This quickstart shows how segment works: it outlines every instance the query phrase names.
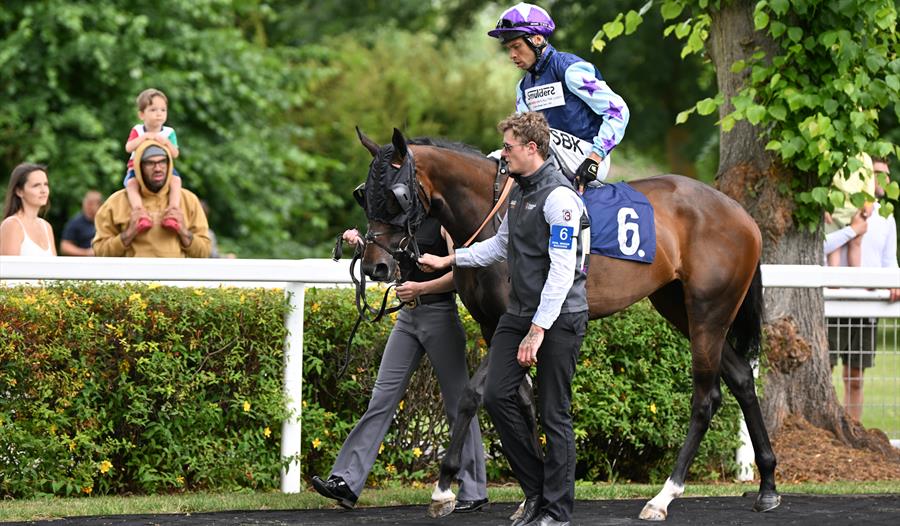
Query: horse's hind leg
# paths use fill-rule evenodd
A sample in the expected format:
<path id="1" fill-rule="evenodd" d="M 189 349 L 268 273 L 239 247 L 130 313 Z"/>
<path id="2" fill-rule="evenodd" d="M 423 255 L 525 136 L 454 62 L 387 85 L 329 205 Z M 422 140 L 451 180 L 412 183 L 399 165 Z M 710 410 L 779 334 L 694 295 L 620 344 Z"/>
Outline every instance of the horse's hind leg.
<path id="1" fill-rule="evenodd" d="M 428 511 L 428 515 L 435 518 L 451 514 L 455 507 L 455 496 L 451 489 L 452 481 L 460 469 L 462 452 L 465 442 L 468 437 L 469 425 L 476 414 L 481 405 L 487 371 L 490 355 L 488 354 L 473 375 L 459 402 L 457 415 L 451 430 L 450 442 L 441 463 L 439 479 L 432 494 L 432 498 Z"/>
<path id="2" fill-rule="evenodd" d="M 726 384 L 735 396 L 744 415 L 755 454 L 755 461 L 760 473 L 760 489 L 752 510 L 762 512 L 769 511 L 779 506 L 781 498 L 776 490 L 775 475 L 776 459 L 768 437 L 756 392 L 752 368 L 746 359 L 738 355 L 731 345 L 726 343 L 722 359 L 722 376 Z"/>

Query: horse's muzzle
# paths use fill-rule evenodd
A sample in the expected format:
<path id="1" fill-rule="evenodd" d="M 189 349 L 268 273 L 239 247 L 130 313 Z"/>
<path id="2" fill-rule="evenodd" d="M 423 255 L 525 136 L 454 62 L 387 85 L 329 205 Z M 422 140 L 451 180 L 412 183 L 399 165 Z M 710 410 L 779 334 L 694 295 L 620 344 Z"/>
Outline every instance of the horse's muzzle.
<path id="1" fill-rule="evenodd" d="M 362 270 L 365 274 L 368 277 L 372 280 L 380 282 L 392 281 L 392 272 L 390 267 L 393 266 L 383 262 L 370 263 L 362 262 Z"/>

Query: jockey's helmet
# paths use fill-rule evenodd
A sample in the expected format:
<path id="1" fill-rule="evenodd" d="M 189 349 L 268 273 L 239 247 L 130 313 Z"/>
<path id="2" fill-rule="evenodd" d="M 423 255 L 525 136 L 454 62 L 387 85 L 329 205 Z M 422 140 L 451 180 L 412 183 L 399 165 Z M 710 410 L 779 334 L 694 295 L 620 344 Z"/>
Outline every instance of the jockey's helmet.
<path id="1" fill-rule="evenodd" d="M 555 23 L 545 9 L 535 5 L 522 2 L 508 9 L 502 14 L 495 28 L 487 33 L 490 37 L 498 38 L 503 44 L 520 37 L 527 37 L 533 35 L 541 35 L 546 38 L 550 36 L 555 29 Z"/>

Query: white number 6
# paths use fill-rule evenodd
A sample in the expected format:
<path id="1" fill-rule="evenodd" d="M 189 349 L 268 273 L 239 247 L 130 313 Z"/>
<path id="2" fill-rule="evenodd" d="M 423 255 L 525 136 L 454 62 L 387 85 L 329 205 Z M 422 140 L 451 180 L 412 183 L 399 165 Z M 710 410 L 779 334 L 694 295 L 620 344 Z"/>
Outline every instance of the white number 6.
<path id="1" fill-rule="evenodd" d="M 618 239 L 620 251 L 625 255 L 634 255 L 638 250 L 640 243 L 640 236 L 637 222 L 628 222 L 629 219 L 636 220 L 639 216 L 633 208 L 627 207 L 620 208 L 617 215 L 618 229 Z M 630 231 L 632 234 L 629 241 L 628 234 Z"/>

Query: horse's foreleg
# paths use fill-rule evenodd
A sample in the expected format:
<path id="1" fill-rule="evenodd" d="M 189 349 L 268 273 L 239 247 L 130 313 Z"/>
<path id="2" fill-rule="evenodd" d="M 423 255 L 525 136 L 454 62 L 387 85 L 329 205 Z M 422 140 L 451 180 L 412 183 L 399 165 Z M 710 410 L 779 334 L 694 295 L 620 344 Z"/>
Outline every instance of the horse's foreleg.
<path id="1" fill-rule="evenodd" d="M 458 411 L 451 433 L 450 441 L 442 461 L 439 478 L 432 493 L 431 503 L 428 510 L 428 515 L 435 518 L 451 514 L 455 507 L 455 495 L 451 489 L 452 481 L 460 469 L 462 452 L 465 442 L 468 437 L 469 424 L 476 414 L 481 405 L 489 359 L 489 355 L 482 362 L 472 377 L 459 402 Z"/>
<path id="2" fill-rule="evenodd" d="M 722 375 L 726 384 L 735 396 L 742 410 L 754 450 L 755 461 L 760 474 L 760 482 L 759 493 L 752 510 L 760 512 L 769 511 L 779 506 L 781 498 L 776 489 L 775 478 L 776 457 L 770 443 L 756 393 L 753 372 L 747 360 L 737 354 L 730 345 L 726 343 L 722 360 Z"/>
<path id="3" fill-rule="evenodd" d="M 692 342 L 693 362 L 693 376 L 694 390 L 692 398 L 691 417 L 687 437 L 677 457 L 673 471 L 660 492 L 645 505 L 639 516 L 639 519 L 660 521 L 667 519 L 667 509 L 672 500 L 681 496 L 684 491 L 684 485 L 690 465 L 699 449 L 699 445 L 709 426 L 712 417 L 721 402 L 721 392 L 718 385 L 719 356 L 723 343 L 724 335 L 716 339 L 704 338 L 702 334 L 696 334 Z M 715 353 L 703 352 L 707 349 L 715 349 Z"/>

